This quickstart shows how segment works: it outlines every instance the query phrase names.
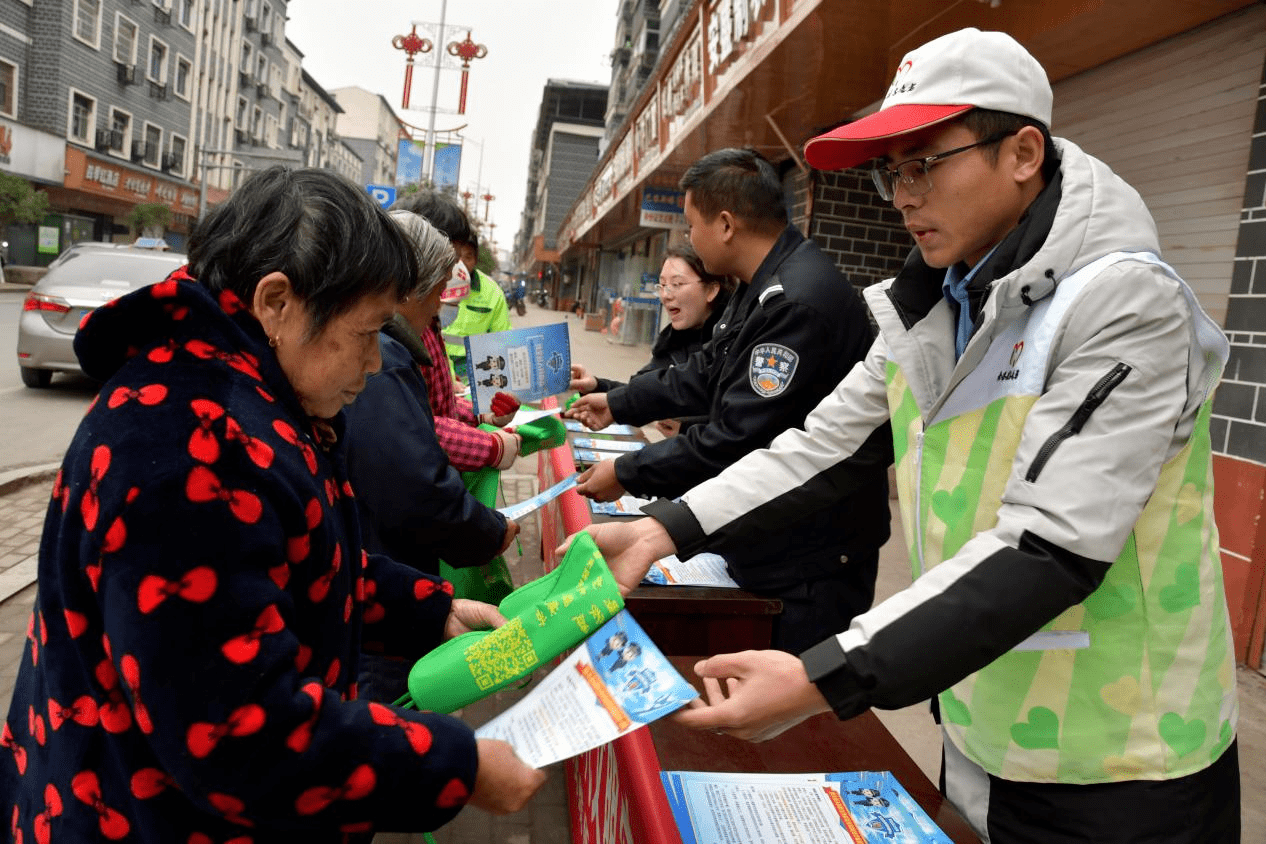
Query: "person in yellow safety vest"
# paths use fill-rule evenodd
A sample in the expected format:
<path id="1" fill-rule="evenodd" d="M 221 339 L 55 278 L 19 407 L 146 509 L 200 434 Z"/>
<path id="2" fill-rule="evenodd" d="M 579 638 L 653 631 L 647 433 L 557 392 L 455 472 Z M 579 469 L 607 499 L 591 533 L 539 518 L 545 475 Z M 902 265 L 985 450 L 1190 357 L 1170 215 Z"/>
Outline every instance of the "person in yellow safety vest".
<path id="1" fill-rule="evenodd" d="M 478 255 L 478 236 L 472 229 L 469 241 L 455 241 L 454 245 L 460 260 L 471 273 L 471 292 L 458 303 L 456 319 L 441 329 L 447 353 L 455 374 L 464 382 L 469 382 L 464 337 L 480 334 L 510 330 L 509 312 L 504 293 L 499 285 L 476 267 Z"/>

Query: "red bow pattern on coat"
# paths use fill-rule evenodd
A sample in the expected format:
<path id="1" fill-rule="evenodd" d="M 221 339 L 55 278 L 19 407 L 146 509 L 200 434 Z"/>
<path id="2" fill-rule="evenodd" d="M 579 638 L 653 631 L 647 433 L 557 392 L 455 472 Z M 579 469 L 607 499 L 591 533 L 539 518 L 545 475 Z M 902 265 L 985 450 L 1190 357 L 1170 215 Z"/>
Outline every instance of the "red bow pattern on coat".
<path id="1" fill-rule="evenodd" d="M 324 810 L 336 801 L 361 799 L 371 794 L 376 785 L 376 776 L 371 766 L 363 763 L 354 770 L 342 786 L 320 786 L 311 788 L 303 792 L 296 801 L 295 808 L 299 815 L 312 815 Z"/>
<path id="2" fill-rule="evenodd" d="M 249 736 L 259 731 L 264 725 L 266 718 L 265 710 L 261 706 L 254 704 L 247 704 L 235 710 L 224 723 L 218 724 L 199 722 L 190 725 L 187 734 L 187 745 L 191 753 L 198 759 L 206 758 L 224 738 Z"/>

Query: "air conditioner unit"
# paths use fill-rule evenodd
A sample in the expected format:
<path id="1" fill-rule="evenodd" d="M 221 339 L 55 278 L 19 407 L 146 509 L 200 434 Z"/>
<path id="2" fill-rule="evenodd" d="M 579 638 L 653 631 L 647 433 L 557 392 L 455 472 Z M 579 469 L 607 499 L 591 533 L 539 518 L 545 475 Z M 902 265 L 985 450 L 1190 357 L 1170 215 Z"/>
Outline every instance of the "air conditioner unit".
<path id="1" fill-rule="evenodd" d="M 254 16 L 246 16 L 244 19 L 245 31 L 250 32 L 256 31 L 257 27 L 257 18 Z"/>
<path id="2" fill-rule="evenodd" d="M 272 41 L 272 37 L 270 33 L 266 31 L 262 31 L 260 35 L 261 46 L 269 46 Z"/>
<path id="3" fill-rule="evenodd" d="M 254 78 L 251 72 L 246 69 L 239 69 L 242 87 L 248 87 L 254 84 Z"/>
<path id="4" fill-rule="evenodd" d="M 111 131 L 104 129 L 98 129 L 95 134 L 95 142 L 94 146 L 97 151 L 105 151 L 111 148 Z"/>
<path id="5" fill-rule="evenodd" d="M 180 156 L 173 153 L 164 153 L 161 157 L 161 169 L 165 172 L 170 172 L 180 166 Z"/>
<path id="6" fill-rule="evenodd" d="M 268 85 L 264 82 L 258 82 L 256 86 L 257 97 L 262 98 L 269 95 Z"/>
<path id="7" fill-rule="evenodd" d="M 159 100 L 166 100 L 168 93 L 168 85 L 150 81 L 149 86 L 149 92 L 152 97 Z"/>
<path id="8" fill-rule="evenodd" d="M 147 157 L 148 151 L 148 146 L 147 142 L 141 140 L 137 140 L 132 142 L 131 153 L 131 161 L 136 162 L 142 161 Z"/>
<path id="9" fill-rule="evenodd" d="M 120 63 L 116 63 L 116 78 L 119 84 L 126 85 L 130 85 L 136 83 L 136 69 L 135 65 Z"/>
<path id="10" fill-rule="evenodd" d="M 239 144 L 245 144 L 247 141 L 249 136 L 247 130 L 240 128 L 235 128 L 234 133 L 235 141 Z"/>

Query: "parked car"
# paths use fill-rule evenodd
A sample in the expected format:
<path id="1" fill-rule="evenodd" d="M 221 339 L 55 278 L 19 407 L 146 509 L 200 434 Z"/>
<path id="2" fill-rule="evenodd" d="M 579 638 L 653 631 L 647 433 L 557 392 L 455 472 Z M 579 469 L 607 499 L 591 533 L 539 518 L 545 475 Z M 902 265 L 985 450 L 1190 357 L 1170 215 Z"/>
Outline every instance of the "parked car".
<path id="1" fill-rule="evenodd" d="M 187 260 L 183 254 L 102 243 L 83 243 L 74 245 L 56 259 L 25 299 L 18 326 L 17 355 L 22 382 L 29 388 L 48 387 L 54 372 L 82 372 L 73 348 L 74 336 L 84 317 L 94 309 L 135 289 L 161 281 Z"/>

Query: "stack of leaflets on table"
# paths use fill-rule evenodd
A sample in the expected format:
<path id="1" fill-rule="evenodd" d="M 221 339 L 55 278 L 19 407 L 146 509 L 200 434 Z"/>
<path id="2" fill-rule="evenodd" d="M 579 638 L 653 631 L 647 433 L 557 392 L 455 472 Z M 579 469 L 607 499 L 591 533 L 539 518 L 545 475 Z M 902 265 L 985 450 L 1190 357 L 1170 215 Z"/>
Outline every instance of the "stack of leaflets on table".
<path id="1" fill-rule="evenodd" d="M 642 507 L 650 503 L 651 499 L 645 499 L 626 494 L 615 501 L 607 502 L 590 501 L 591 512 L 595 515 L 618 516 L 637 516 L 642 515 Z"/>
<path id="2" fill-rule="evenodd" d="M 740 842 L 780 842 L 784 844 L 860 844 L 872 842 L 890 844 L 952 844 L 947 837 L 890 772 L 852 772 L 817 774 L 759 774 L 665 771 L 660 776 L 684 844 L 736 844 Z"/>
<path id="3" fill-rule="evenodd" d="M 554 323 L 547 325 L 514 329 L 506 331 L 465 337 L 468 377 L 475 413 L 479 414 L 489 409 L 492 397 L 499 391 L 512 393 L 523 402 L 535 400 L 565 392 L 570 384 L 570 349 L 567 323 Z"/>
<path id="4" fill-rule="evenodd" d="M 655 585 L 704 586 L 738 588 L 738 584 L 730 577 L 725 559 L 715 553 L 703 552 L 683 561 L 673 554 L 653 562 L 642 583 Z"/>
<path id="5" fill-rule="evenodd" d="M 586 432 L 595 436 L 633 436 L 638 434 L 640 429 L 631 425 L 615 423 L 597 431 L 589 431 L 579 420 L 567 419 L 563 421 L 568 432 Z"/>
<path id="6" fill-rule="evenodd" d="M 623 609 L 598 629 L 517 703 L 475 731 L 476 737 L 506 740 L 526 764 L 538 768 L 588 751 L 671 713 L 699 696 L 695 689 L 682 678 L 629 613 Z"/>
<path id="7" fill-rule="evenodd" d="M 620 453 L 638 451 L 646 446 L 646 442 L 636 441 L 629 441 L 589 438 L 574 438 L 570 441 L 574 447 L 580 449 L 588 449 L 609 452 L 615 452 Z"/>

